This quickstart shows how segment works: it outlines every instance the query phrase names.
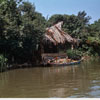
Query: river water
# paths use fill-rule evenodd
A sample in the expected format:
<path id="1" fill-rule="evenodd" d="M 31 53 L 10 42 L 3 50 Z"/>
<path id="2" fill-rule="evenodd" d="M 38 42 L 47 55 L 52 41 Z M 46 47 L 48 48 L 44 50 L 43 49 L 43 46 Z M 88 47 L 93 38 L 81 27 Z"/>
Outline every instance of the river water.
<path id="1" fill-rule="evenodd" d="M 80 63 L 82 64 L 77 65 L 61 67 L 39 67 L 19 69 L 10 70 L 6 72 L 0 73 L 0 97 L 6 97 L 15 98 L 20 97 L 28 98 L 26 97 L 39 98 L 60 98 L 64 97 L 65 98 L 100 98 L 100 64 L 99 60 L 97 61 L 87 61 Z"/>

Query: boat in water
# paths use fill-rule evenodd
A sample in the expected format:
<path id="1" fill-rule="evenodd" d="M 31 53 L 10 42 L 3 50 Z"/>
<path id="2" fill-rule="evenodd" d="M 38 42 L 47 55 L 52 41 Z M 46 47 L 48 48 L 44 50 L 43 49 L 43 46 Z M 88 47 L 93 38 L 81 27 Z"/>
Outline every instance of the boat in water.
<path id="1" fill-rule="evenodd" d="M 70 59 L 67 57 L 62 57 L 64 58 L 58 57 L 45 57 L 47 58 L 43 61 L 43 65 L 46 66 L 64 66 L 73 65 L 80 64 L 83 59 L 79 59 L 75 60 L 76 59 Z"/>
<path id="2" fill-rule="evenodd" d="M 82 60 L 79 60 L 72 62 L 60 63 L 49 63 L 46 65 L 51 66 L 64 66 L 73 65 L 80 64 Z"/>

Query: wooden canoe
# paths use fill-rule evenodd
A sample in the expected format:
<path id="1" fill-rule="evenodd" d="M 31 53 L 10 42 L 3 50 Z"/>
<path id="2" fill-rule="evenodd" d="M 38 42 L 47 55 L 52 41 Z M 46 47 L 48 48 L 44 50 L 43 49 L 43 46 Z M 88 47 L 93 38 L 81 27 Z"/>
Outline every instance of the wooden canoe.
<path id="1" fill-rule="evenodd" d="M 78 60 L 78 61 L 66 63 L 58 64 L 60 63 L 51 63 L 47 65 L 51 66 L 64 66 L 73 65 L 80 64 L 82 60 Z"/>

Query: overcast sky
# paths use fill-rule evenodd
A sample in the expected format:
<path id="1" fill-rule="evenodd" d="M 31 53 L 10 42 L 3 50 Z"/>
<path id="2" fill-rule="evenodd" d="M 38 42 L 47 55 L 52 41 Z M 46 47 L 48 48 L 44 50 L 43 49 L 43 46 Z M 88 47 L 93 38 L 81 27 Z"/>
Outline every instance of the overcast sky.
<path id="1" fill-rule="evenodd" d="M 48 16 L 50 17 L 51 15 L 56 14 L 69 14 L 69 15 L 73 14 L 77 15 L 78 12 L 81 11 L 85 10 L 88 16 L 90 16 L 93 18 L 89 21 L 92 23 L 96 20 L 98 20 L 100 17 L 100 0 L 25 0 L 35 4 L 36 8 L 36 12 L 37 11 L 43 14 L 43 16 L 47 17 Z"/>

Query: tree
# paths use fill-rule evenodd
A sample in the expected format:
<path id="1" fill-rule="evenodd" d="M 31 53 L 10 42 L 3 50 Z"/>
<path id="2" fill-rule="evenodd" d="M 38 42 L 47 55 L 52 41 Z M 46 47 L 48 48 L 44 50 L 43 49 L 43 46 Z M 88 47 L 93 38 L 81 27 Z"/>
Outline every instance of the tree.
<path id="1" fill-rule="evenodd" d="M 100 19 L 97 19 L 99 20 L 94 22 L 94 23 L 89 26 L 89 30 L 90 36 L 92 36 L 100 38 Z"/>
<path id="2" fill-rule="evenodd" d="M 30 60 L 28 59 L 32 60 L 32 56 L 34 56 L 34 55 L 37 56 L 38 54 L 36 55 L 35 52 L 36 51 L 38 50 L 38 46 L 40 45 L 40 42 L 45 31 L 45 27 L 46 21 L 44 17 L 43 18 L 42 14 L 35 11 L 35 6 L 28 2 L 24 2 L 19 6 L 19 10 L 21 13 L 22 22 L 21 26 L 22 40 L 22 46 L 24 50 L 22 51 L 24 51 L 23 54 L 23 55 L 27 55 L 26 56 L 26 60 Z M 24 56 L 23 57 L 25 58 Z"/>
<path id="3" fill-rule="evenodd" d="M 64 21 L 64 16 L 60 14 L 55 14 L 53 15 L 49 18 L 49 19 L 47 23 L 48 23 L 48 26 L 51 26 L 61 21 Z"/>
<path id="4" fill-rule="evenodd" d="M 1 52 L 5 54 L 5 52 L 8 57 L 10 61 L 11 60 L 13 56 L 15 58 L 17 52 L 16 52 L 18 48 L 19 46 L 20 48 L 20 31 L 21 17 L 17 7 L 18 3 L 17 1 L 13 0 L 7 0 L 1 4 L 0 11 L 0 15 L 1 15 L 3 19 L 3 24 L 4 22 L 3 27 L 4 27 L 2 32 L 1 33 L 3 34 L 1 38 L 2 43 L 1 44 Z"/>
<path id="5" fill-rule="evenodd" d="M 80 13 L 79 11 L 77 16 L 79 19 L 83 24 L 84 25 L 86 25 L 90 22 L 88 21 L 92 18 L 89 16 L 85 16 L 88 14 L 84 11 L 80 11 Z"/>
<path id="6" fill-rule="evenodd" d="M 63 27 L 63 29 L 64 31 L 69 33 L 72 37 L 76 38 L 80 38 L 81 39 L 86 36 L 87 36 L 88 32 L 87 34 L 87 29 L 88 23 L 90 19 L 90 17 L 85 15 L 88 15 L 84 12 L 86 11 L 81 11 L 83 12 L 79 12 L 77 16 L 75 15 L 69 15 L 63 14 L 65 15 L 57 14 L 56 14 L 50 17 L 50 19 L 48 21 L 48 26 L 51 26 L 55 24 L 60 21 L 63 21 L 64 22 Z"/>

